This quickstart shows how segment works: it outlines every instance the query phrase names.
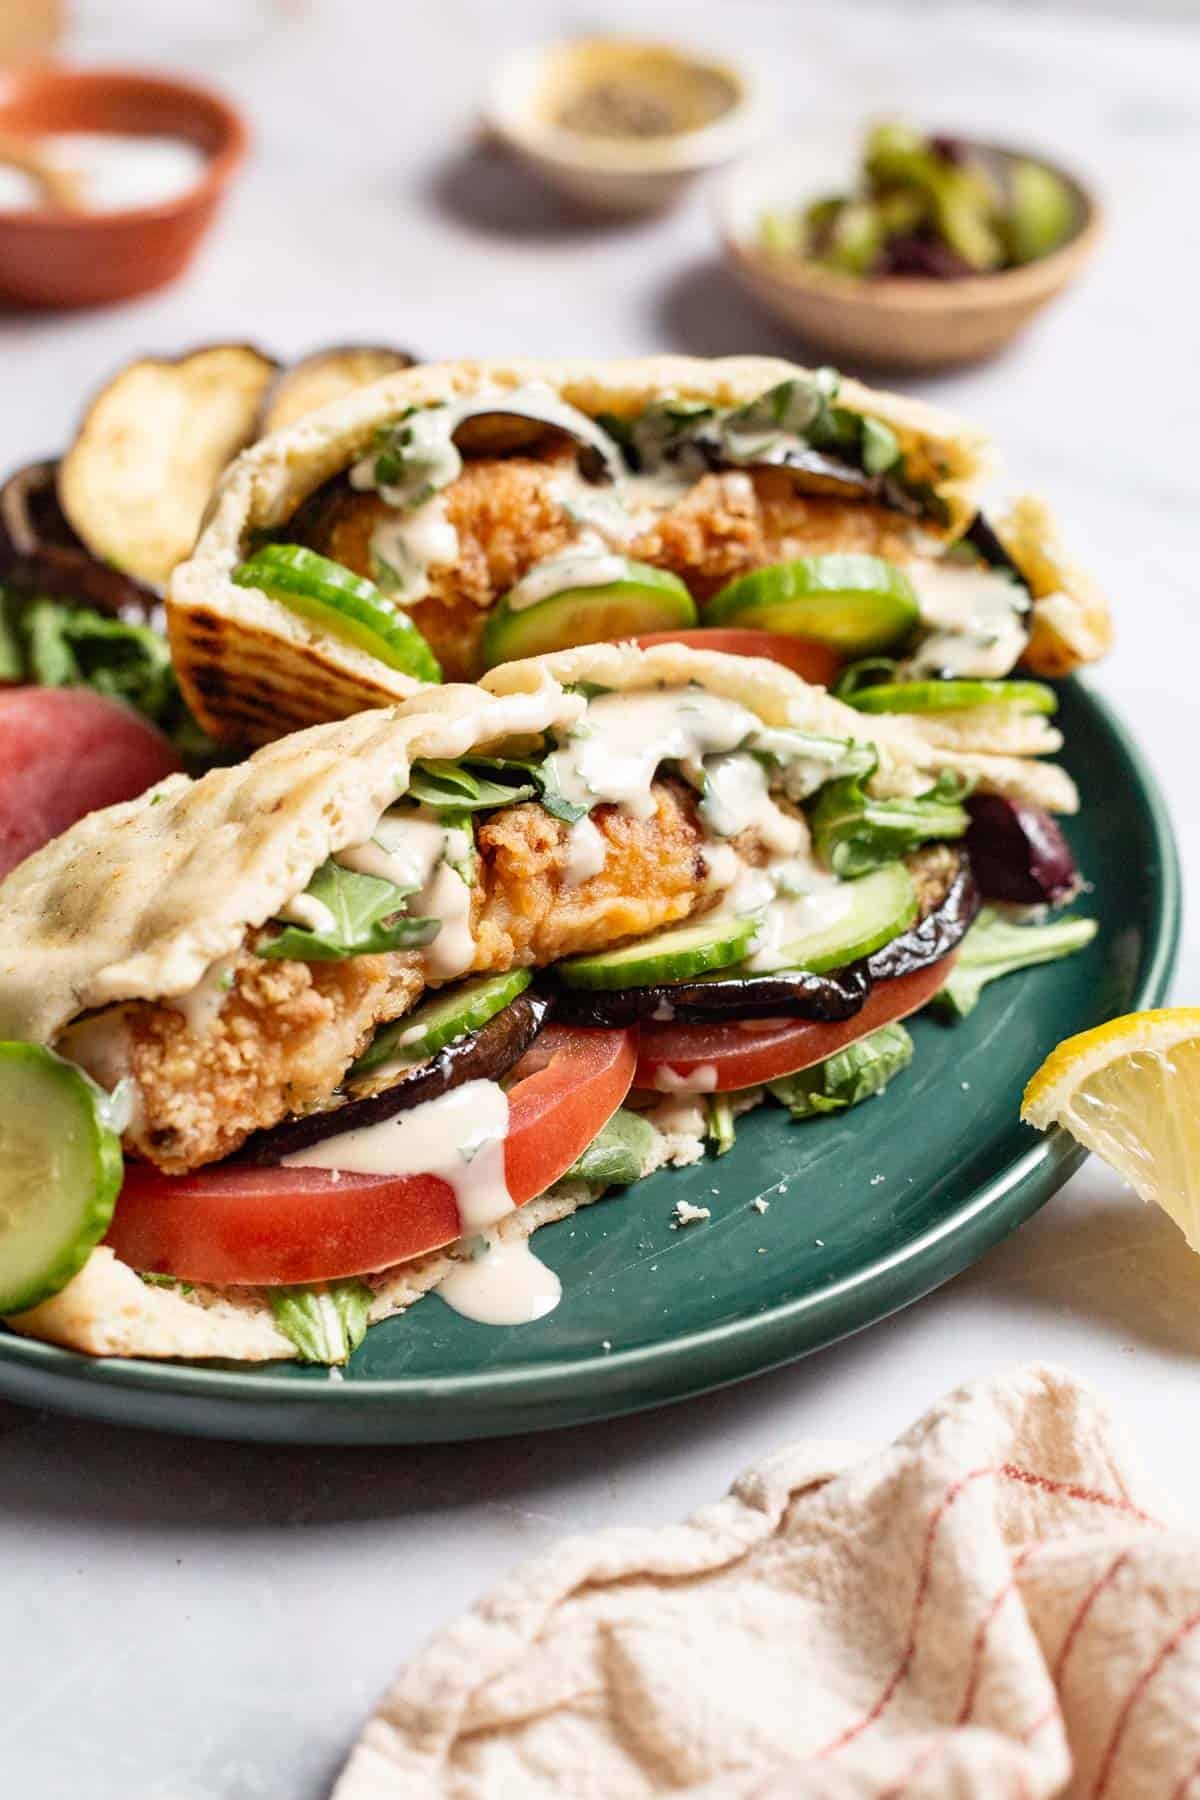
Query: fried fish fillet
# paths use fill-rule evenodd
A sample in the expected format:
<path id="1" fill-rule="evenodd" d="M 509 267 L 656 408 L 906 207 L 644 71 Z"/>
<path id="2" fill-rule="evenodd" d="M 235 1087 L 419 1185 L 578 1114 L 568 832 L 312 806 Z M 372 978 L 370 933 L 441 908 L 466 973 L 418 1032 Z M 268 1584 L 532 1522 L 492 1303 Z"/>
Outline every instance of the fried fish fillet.
<path id="1" fill-rule="evenodd" d="M 331 1096 L 377 1026 L 410 1011 L 425 987 L 420 953 L 410 951 L 321 963 L 263 960 L 247 945 L 228 970 L 229 988 L 211 1004 L 134 1002 L 93 1018 L 69 1032 L 59 1047 L 108 1085 L 115 1069 L 132 1076 L 138 1097 L 126 1144 L 134 1153 L 175 1175 L 228 1156 L 253 1132 L 320 1105 Z M 671 924 L 713 903 L 693 793 L 683 783 L 667 779 L 655 785 L 656 812 L 644 821 L 601 806 L 590 817 L 607 844 L 603 867 L 584 881 L 571 881 L 569 828 L 531 803 L 490 815 L 479 828 L 472 919 L 476 950 L 471 973 L 501 972 L 516 966 L 543 966 L 571 953 L 598 950 Z"/>
<path id="2" fill-rule="evenodd" d="M 659 514 L 627 545 L 628 556 L 674 571 L 699 599 L 708 597 L 729 579 L 768 563 L 833 551 L 862 551 L 900 562 L 913 556 L 909 522 L 887 508 L 832 496 L 800 494 L 784 470 L 706 474 L 676 503 Z M 443 492 L 444 513 L 458 535 L 458 560 L 429 569 L 430 593 L 407 610 L 436 653 L 448 680 L 473 680 L 481 671 L 481 639 L 489 610 L 535 563 L 562 550 L 578 533 L 578 523 L 568 511 L 569 490 L 562 479 L 573 458 L 566 456 L 475 458 Z M 375 530 L 396 515 L 378 495 L 348 491 L 317 512 L 309 544 L 360 575 L 372 576 L 370 545 Z"/>

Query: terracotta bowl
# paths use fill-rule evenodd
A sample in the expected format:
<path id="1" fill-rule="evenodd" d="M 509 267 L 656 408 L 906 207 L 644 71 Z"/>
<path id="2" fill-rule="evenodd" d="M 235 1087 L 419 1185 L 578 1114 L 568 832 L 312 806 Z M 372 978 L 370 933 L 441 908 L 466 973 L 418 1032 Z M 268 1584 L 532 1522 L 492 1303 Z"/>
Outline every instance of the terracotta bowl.
<path id="1" fill-rule="evenodd" d="M 170 201 L 136 209 L 90 213 L 31 209 L 0 211 L 0 302 L 37 307 L 78 307 L 119 301 L 163 285 L 179 275 L 193 256 L 246 149 L 247 131 L 239 114 L 215 93 L 175 79 L 118 70 L 82 70 L 47 66 L 0 75 L 0 133 L 31 135 L 56 131 L 145 133 L 174 136 L 195 144 L 209 159 L 196 185 Z"/>
<path id="2" fill-rule="evenodd" d="M 1030 154 L 1056 171 L 1076 196 L 1077 231 L 1060 249 L 1037 261 L 999 273 L 950 281 L 915 278 L 859 279 L 764 249 L 756 239 L 764 211 L 803 206 L 809 198 L 846 188 L 853 153 L 831 160 L 829 142 L 802 142 L 775 149 L 738 166 L 716 198 L 716 214 L 727 263 L 746 288 L 771 312 L 812 343 L 844 360 L 928 370 L 982 359 L 1000 350 L 1077 277 L 1095 250 L 1101 231 L 1099 205 L 1078 179 L 1046 156 L 988 144 L 978 146 L 999 155 Z"/>

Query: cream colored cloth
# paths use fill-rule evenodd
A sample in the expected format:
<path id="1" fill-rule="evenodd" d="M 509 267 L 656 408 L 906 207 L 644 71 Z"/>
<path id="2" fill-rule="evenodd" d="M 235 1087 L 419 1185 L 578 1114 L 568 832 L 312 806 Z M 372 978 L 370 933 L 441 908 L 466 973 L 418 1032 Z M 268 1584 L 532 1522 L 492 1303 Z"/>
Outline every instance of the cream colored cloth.
<path id="1" fill-rule="evenodd" d="M 667 1794 L 697 1799 L 962 1800 L 966 1797 L 1200 1800 L 1200 1536 L 1166 1522 L 1097 1394 L 1060 1370 L 1036 1366 L 958 1389 L 883 1452 L 824 1442 L 791 1447 L 742 1475 L 727 1498 L 666 1530 L 620 1529 L 565 1540 L 503 1580 L 468 1616 L 441 1633 L 402 1673 L 363 1734 L 336 1789 L 336 1800 L 442 1795 L 455 1800 L 588 1800 Z"/>

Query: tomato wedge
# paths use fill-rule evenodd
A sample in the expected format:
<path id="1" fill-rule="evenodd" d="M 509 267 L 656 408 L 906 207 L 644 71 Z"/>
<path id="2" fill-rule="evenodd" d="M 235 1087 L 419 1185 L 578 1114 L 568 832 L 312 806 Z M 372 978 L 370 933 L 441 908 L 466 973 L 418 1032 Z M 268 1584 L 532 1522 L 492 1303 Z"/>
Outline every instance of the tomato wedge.
<path id="1" fill-rule="evenodd" d="M 90 811 L 135 797 L 182 766 L 172 746 L 158 730 L 121 703 L 86 689 L 24 687 L 0 691 L 0 877 Z"/>
<path id="2" fill-rule="evenodd" d="M 323 1281 L 385 1268 L 452 1242 L 462 1229 L 453 1188 L 436 1174 L 385 1176 L 291 1167 L 221 1166 L 174 1178 L 143 1164 L 130 1165 L 106 1241 L 120 1257 L 137 1270 L 219 1285 L 274 1285 Z M 517 1067 L 509 1095 L 509 1128 L 505 1143 L 505 1179 L 515 1206 L 529 1202 L 561 1177 L 621 1103 L 630 1086 L 636 1059 L 636 1034 L 628 1030 L 585 1030 L 550 1024 Z"/>
<path id="3" fill-rule="evenodd" d="M 729 1091 L 757 1085 L 810 1067 L 881 1026 L 919 1010 L 944 983 L 957 955 L 956 951 L 925 968 L 878 983 L 858 1015 L 834 1024 L 806 1021 L 750 1021 L 697 1025 L 643 1023 L 635 1083 L 638 1088 L 688 1091 L 688 1077 L 701 1073 L 692 1092 Z"/>
<path id="4" fill-rule="evenodd" d="M 767 658 L 791 669 L 809 683 L 830 687 L 842 668 L 842 659 L 833 648 L 816 640 L 759 629 L 725 628 L 701 628 L 643 634 L 633 640 L 639 647 L 647 648 L 659 643 L 676 642 L 694 648 L 710 650 L 727 654 Z"/>

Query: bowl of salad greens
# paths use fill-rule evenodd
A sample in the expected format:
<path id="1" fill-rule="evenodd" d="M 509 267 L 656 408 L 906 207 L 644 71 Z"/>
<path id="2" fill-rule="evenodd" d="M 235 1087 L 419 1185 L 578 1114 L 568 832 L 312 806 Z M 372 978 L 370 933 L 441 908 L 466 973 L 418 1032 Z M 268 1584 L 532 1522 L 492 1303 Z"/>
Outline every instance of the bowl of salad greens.
<path id="1" fill-rule="evenodd" d="M 779 146 L 742 166 L 718 197 L 718 223 L 731 269 L 762 304 L 824 350 L 888 365 L 929 368 L 977 360 L 1001 349 L 1074 280 L 1095 248 L 1101 226 L 1097 201 L 1077 178 L 1041 155 L 945 133 L 926 134 L 908 123 L 889 120 L 868 127 L 851 173 L 830 134 Z"/>

